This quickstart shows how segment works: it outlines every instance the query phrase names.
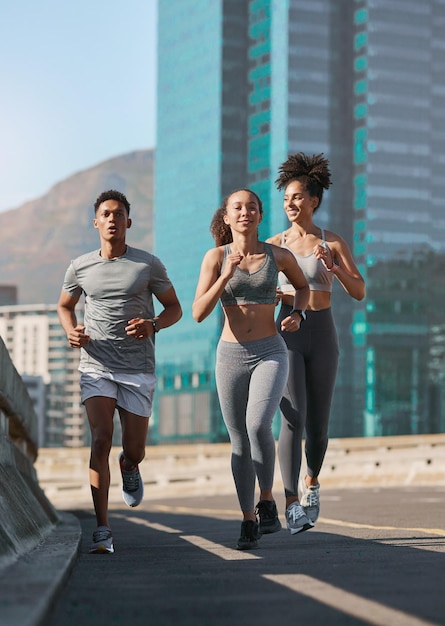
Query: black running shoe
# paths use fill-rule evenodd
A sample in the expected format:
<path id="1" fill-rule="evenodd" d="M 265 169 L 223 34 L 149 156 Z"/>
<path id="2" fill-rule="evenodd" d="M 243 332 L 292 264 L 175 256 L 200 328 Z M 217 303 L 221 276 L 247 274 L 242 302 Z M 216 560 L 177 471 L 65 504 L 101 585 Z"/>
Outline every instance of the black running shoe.
<path id="1" fill-rule="evenodd" d="M 260 500 L 257 505 L 255 511 L 259 518 L 259 529 L 261 534 L 271 534 L 280 531 L 282 527 L 278 517 L 278 513 L 275 501 Z"/>
<path id="2" fill-rule="evenodd" d="M 237 550 L 246 550 L 256 548 L 258 544 L 258 540 L 261 536 L 259 528 L 258 522 L 250 520 L 246 521 L 243 521 L 241 525 L 241 534 L 237 544 Z"/>
<path id="3" fill-rule="evenodd" d="M 103 554 L 114 553 L 113 539 L 111 531 L 108 527 L 104 526 L 99 526 L 93 533 L 93 540 L 90 547 L 89 553 Z"/>

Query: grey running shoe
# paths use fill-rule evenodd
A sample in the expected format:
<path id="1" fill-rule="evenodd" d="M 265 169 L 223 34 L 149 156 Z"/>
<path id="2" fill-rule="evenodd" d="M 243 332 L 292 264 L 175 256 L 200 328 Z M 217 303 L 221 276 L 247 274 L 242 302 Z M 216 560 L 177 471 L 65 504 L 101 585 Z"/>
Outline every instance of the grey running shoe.
<path id="1" fill-rule="evenodd" d="M 113 539 L 111 531 L 107 526 L 99 526 L 93 533 L 93 539 L 88 553 L 105 554 L 114 553 Z"/>
<path id="2" fill-rule="evenodd" d="M 122 488 L 122 495 L 126 504 L 131 507 L 135 507 L 139 505 L 142 500 L 144 493 L 144 486 L 137 464 L 132 470 L 128 471 L 123 469 L 124 454 L 122 451 L 119 456 L 119 463 L 122 476 L 123 485 Z"/>
<path id="3" fill-rule="evenodd" d="M 260 500 L 257 505 L 255 511 L 259 518 L 259 529 L 261 534 L 268 534 L 277 532 L 281 530 L 281 524 L 278 517 L 277 507 L 276 506 L 275 501 Z"/>
<path id="4" fill-rule="evenodd" d="M 256 548 L 258 544 L 258 540 L 261 536 L 259 528 L 258 522 L 249 520 L 248 521 L 242 521 L 240 538 L 238 539 L 237 548 L 239 550 L 246 550 Z"/>
<path id="5" fill-rule="evenodd" d="M 297 502 L 293 502 L 286 510 L 285 516 L 286 516 L 287 527 L 291 534 L 295 534 L 309 529 L 314 526 L 313 522 L 308 518 L 302 506 Z"/>
<path id="6" fill-rule="evenodd" d="M 312 486 L 307 486 L 304 477 L 300 481 L 300 489 L 301 493 L 300 502 L 308 518 L 314 523 L 316 522 L 319 516 L 320 510 L 320 497 L 319 493 L 320 485 Z"/>

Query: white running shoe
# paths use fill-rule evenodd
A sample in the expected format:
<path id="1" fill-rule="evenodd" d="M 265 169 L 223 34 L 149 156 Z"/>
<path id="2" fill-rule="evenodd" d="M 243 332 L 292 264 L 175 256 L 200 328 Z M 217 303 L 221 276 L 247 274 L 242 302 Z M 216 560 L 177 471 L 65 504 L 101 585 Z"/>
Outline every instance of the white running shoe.
<path id="1" fill-rule="evenodd" d="M 119 463 L 122 476 L 123 485 L 122 488 L 122 495 L 126 504 L 131 507 L 135 507 L 139 505 L 142 500 L 144 493 L 144 486 L 137 464 L 132 470 L 128 471 L 123 469 L 124 454 L 122 451 L 119 456 Z"/>
<path id="2" fill-rule="evenodd" d="M 315 523 L 319 517 L 320 509 L 320 497 L 319 492 L 320 488 L 320 484 L 313 486 L 307 486 L 304 477 L 300 481 L 300 503 L 311 522 Z"/>
<path id="3" fill-rule="evenodd" d="M 314 525 L 310 519 L 307 516 L 302 506 L 298 502 L 294 502 L 287 507 L 285 514 L 287 525 L 288 530 L 293 534 L 307 530 L 313 527 Z"/>

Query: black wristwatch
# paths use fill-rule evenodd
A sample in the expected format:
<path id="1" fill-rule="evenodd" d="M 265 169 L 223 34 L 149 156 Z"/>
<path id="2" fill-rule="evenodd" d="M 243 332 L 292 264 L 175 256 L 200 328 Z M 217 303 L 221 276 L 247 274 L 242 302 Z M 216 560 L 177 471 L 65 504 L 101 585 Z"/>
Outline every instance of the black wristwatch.
<path id="1" fill-rule="evenodd" d="M 307 316 L 305 311 L 298 309 L 292 309 L 290 313 L 290 315 L 297 313 L 300 315 L 301 319 L 301 321 L 305 321 Z"/>
<path id="2" fill-rule="evenodd" d="M 159 329 L 157 328 L 156 324 L 156 320 L 152 319 L 147 320 L 150 321 L 152 325 L 154 333 L 157 333 Z"/>

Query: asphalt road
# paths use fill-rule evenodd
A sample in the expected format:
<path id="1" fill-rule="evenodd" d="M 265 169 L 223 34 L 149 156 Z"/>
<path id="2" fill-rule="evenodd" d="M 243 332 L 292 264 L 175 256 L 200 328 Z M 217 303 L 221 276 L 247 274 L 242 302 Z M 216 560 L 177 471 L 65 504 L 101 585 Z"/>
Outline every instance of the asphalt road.
<path id="1" fill-rule="evenodd" d="M 286 530 L 262 537 L 257 550 L 241 552 L 234 549 L 239 532 L 241 519 L 235 497 L 229 496 L 150 501 L 148 488 L 145 501 L 135 510 L 121 504 L 113 505 L 111 518 L 115 547 L 114 555 L 88 555 L 88 548 L 95 523 L 90 507 L 72 512 L 80 519 L 82 530 L 81 550 L 71 574 L 44 626 L 112 626 L 116 625 L 145 626 L 274 626 L 279 623 L 295 626 L 354 626 L 368 624 L 383 626 L 425 626 L 445 624 L 445 487 L 417 488 L 321 490 L 321 516 L 314 529 L 292 536 Z M 283 511 L 283 500 L 277 497 L 278 507 Z"/>

